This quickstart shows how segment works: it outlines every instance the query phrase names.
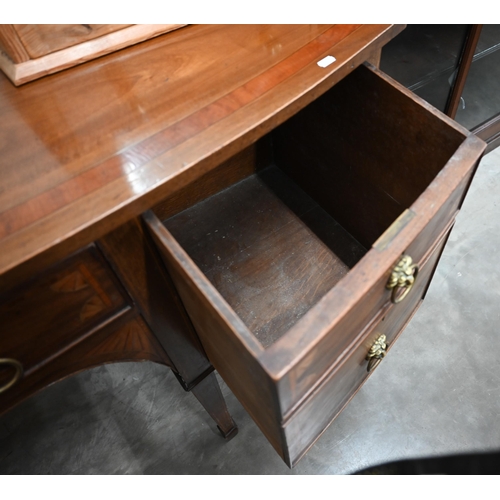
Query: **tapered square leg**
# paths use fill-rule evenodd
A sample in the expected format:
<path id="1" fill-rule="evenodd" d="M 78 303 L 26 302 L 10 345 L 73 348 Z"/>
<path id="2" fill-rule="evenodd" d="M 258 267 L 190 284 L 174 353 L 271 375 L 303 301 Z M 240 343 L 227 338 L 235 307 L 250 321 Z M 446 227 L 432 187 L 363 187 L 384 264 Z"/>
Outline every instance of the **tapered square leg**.
<path id="1" fill-rule="evenodd" d="M 222 393 L 214 372 L 212 372 L 193 388 L 191 391 L 198 400 L 216 423 L 221 433 L 226 440 L 232 439 L 237 433 L 238 429 L 227 409 Z"/>

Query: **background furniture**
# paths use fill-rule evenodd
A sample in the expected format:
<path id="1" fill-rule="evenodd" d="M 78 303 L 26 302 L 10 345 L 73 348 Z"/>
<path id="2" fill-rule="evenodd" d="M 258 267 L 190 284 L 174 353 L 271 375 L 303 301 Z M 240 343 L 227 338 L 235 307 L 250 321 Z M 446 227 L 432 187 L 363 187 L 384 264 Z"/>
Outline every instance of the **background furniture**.
<path id="1" fill-rule="evenodd" d="M 500 94 L 499 90 L 500 72 L 500 25 L 408 25 L 404 32 L 384 48 L 381 60 L 381 68 L 408 88 L 485 140 L 488 144 L 487 152 L 500 145 Z"/>

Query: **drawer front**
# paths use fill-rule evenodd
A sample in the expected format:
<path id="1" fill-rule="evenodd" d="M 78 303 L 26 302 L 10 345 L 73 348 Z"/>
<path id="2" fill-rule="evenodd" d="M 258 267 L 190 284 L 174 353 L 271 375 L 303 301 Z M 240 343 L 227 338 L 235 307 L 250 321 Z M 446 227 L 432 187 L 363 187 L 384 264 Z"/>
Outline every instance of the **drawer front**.
<path id="1" fill-rule="evenodd" d="M 131 310 L 84 339 L 72 348 L 65 351 L 39 369 L 24 377 L 9 389 L 0 393 L 0 415 L 9 410 L 29 397 L 53 383 L 79 372 L 107 363 L 126 361 L 139 361 L 146 360 L 169 365 L 168 358 L 152 332 L 135 310 Z"/>
<path id="2" fill-rule="evenodd" d="M 7 294 L 0 301 L 0 323 L 2 327 L 0 341 L 0 358 L 17 360 L 22 366 L 26 376 L 71 347 L 100 327 L 130 309 L 125 294 L 102 258 L 94 247 L 89 247 Z M 0 386 L 5 385 L 14 375 L 14 367 L 6 362 L 0 369 Z"/>
<path id="3" fill-rule="evenodd" d="M 328 332 L 319 343 L 297 362 L 279 381 L 280 400 L 284 416 L 314 389 L 314 388 L 342 355 L 345 349 L 349 349 L 354 338 L 385 309 L 391 306 L 391 299 L 392 291 L 386 287 L 392 271 L 400 259 L 402 253 L 412 257 L 413 261 L 421 268 L 428 255 L 430 250 L 443 233 L 453 223 L 474 169 L 470 169 L 467 176 L 463 179 L 435 215 L 397 257 L 397 260 L 392 262 L 362 296 L 360 301 L 351 307 Z M 401 303 L 392 305 L 396 309 L 403 309 L 408 299 L 404 299 Z M 346 291 L 350 290 L 350 283 L 346 283 Z M 332 298 L 331 303 L 334 308 L 336 299 Z M 417 281 L 422 282 L 422 277 L 418 274 Z M 352 276 L 347 276 L 345 281 L 349 280 Z M 315 328 L 311 323 L 308 328 Z M 317 321 L 315 326 L 320 327 Z M 275 353 L 265 353 L 269 355 Z"/>
<path id="4" fill-rule="evenodd" d="M 480 158 L 482 147 L 475 137 L 469 136 L 424 192 L 373 244 L 371 250 L 343 280 L 339 286 L 329 292 L 316 307 L 315 314 L 305 318 L 290 331 L 287 339 L 272 346 L 265 355 L 271 368 L 278 370 L 281 365 L 291 367 L 279 378 L 278 387 L 281 410 L 285 416 L 310 393 L 347 349 L 351 349 L 354 338 L 390 304 L 392 291 L 386 288 L 391 273 L 403 254 L 411 256 L 414 263 L 420 266 L 426 255 L 453 220 L 462 202 Z M 377 72 L 362 67 L 366 83 L 365 93 L 372 85 L 382 94 L 391 95 L 391 100 L 421 120 L 428 119 L 437 130 L 440 117 L 433 115 L 427 116 L 422 104 L 399 85 Z M 307 175 L 315 179 L 319 186 L 329 185 L 321 176 L 321 164 L 315 172 L 312 162 L 307 171 Z M 310 338 L 310 351 L 297 352 L 292 346 L 307 343 Z M 306 175 L 297 168 L 297 175 Z M 449 124 L 441 123 L 441 127 L 447 128 Z M 292 140 L 299 141 L 298 137 L 292 136 Z M 317 147 L 314 137 L 312 144 Z M 304 155 L 309 149 L 303 148 Z M 402 303 L 395 306 L 401 308 Z"/>
<path id="5" fill-rule="evenodd" d="M 375 368 L 368 372 L 367 354 L 374 343 L 382 335 L 386 336 L 387 352 L 418 308 L 424 295 L 447 239 L 449 231 L 440 239 L 438 243 L 426 257 L 419 275 L 419 279 L 403 302 L 396 307 L 391 307 L 376 324 L 368 327 L 355 347 L 346 355 L 344 360 L 310 396 L 285 422 L 283 426 L 290 461 L 292 465 L 296 464 L 354 395 L 370 375 L 374 373 Z"/>

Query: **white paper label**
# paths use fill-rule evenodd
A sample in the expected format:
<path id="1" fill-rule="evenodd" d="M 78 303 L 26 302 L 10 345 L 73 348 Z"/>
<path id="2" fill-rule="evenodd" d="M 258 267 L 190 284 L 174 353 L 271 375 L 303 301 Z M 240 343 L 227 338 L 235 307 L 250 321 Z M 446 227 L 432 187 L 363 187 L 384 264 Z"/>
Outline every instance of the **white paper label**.
<path id="1" fill-rule="evenodd" d="M 330 55 L 329 55 L 317 62 L 318 66 L 325 68 L 331 64 L 336 61 L 336 58 Z"/>

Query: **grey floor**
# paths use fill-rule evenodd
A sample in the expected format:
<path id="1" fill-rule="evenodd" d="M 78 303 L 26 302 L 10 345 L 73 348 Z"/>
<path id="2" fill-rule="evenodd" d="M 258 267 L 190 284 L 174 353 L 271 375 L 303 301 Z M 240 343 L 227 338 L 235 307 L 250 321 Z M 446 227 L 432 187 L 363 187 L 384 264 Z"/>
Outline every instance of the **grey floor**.
<path id="1" fill-rule="evenodd" d="M 239 426 L 239 434 L 227 444 L 218 434 L 212 422 L 192 395 L 184 393 L 168 369 L 151 363 L 109 365 L 85 372 L 48 388 L 0 418 L 0 474 L 344 474 L 387 461 L 405 458 L 500 449 L 500 370 L 500 267 L 498 261 L 500 246 L 500 151 L 499 147 L 483 159 L 439 265 L 425 301 L 388 356 L 351 402 L 294 470 L 288 469 L 229 390 L 222 384 L 229 409 Z"/>

